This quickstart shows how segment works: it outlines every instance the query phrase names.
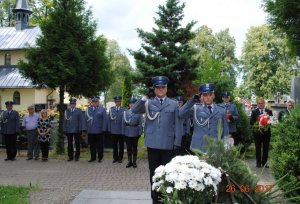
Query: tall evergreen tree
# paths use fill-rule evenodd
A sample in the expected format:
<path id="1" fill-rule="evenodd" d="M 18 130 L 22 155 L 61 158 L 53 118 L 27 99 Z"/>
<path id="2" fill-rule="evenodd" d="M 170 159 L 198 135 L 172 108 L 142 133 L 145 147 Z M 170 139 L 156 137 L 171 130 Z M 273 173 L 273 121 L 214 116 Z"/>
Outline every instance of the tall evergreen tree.
<path id="1" fill-rule="evenodd" d="M 168 86 L 168 95 L 171 96 L 182 95 L 184 91 L 182 85 L 185 82 L 191 81 L 194 77 L 193 73 L 194 69 L 197 65 L 197 61 L 191 58 L 195 52 L 189 45 L 188 42 L 194 37 L 194 33 L 191 30 L 195 23 L 193 20 L 184 27 L 180 26 L 184 16 L 183 11 L 185 5 L 183 2 L 181 5 L 179 0 L 167 0 L 165 7 L 161 5 L 158 8 L 158 18 L 154 18 L 157 28 L 152 28 L 152 32 L 147 32 L 140 29 L 137 29 L 138 34 L 143 42 L 140 49 L 137 51 L 131 51 L 131 54 L 135 57 L 137 68 L 140 73 L 136 77 L 138 82 L 144 83 L 148 87 L 152 85 L 151 78 L 157 75 L 163 75 L 168 76 L 171 82 Z"/>
<path id="2" fill-rule="evenodd" d="M 85 10 L 85 4 L 84 0 L 53 0 L 53 9 L 50 10 L 48 18 L 40 24 L 41 28 L 42 34 L 36 41 L 37 46 L 33 48 L 29 48 L 26 52 L 27 61 L 20 61 L 20 71 L 25 77 L 31 79 L 34 83 L 52 88 L 59 88 L 59 110 L 60 114 L 59 127 L 59 137 L 56 152 L 60 153 L 64 152 L 63 138 L 62 129 L 63 115 L 64 92 L 66 91 L 75 96 L 80 95 L 88 97 L 103 91 L 105 85 L 109 83 L 110 75 L 110 68 L 108 60 L 105 54 L 106 51 L 107 41 L 103 36 L 96 37 L 96 23 L 92 19 L 92 14 L 90 10 Z"/>
<path id="3" fill-rule="evenodd" d="M 127 75 L 124 80 L 123 82 L 122 93 L 122 105 L 123 107 L 127 107 L 129 106 L 129 102 L 128 101 L 132 95 L 132 86 L 131 79 L 129 75 Z"/>

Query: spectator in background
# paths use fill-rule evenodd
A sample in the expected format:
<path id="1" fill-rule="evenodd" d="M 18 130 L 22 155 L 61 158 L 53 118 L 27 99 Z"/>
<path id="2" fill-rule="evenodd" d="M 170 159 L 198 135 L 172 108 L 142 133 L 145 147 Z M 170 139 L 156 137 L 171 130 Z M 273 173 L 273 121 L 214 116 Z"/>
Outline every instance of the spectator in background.
<path id="1" fill-rule="evenodd" d="M 37 129 L 39 117 L 34 112 L 34 106 L 32 105 L 30 106 L 28 106 L 27 111 L 28 109 L 28 114 L 25 115 L 22 122 L 22 127 L 25 128 L 27 139 L 27 146 L 28 144 L 27 151 L 27 160 L 29 160 L 33 159 L 34 156 L 35 160 L 38 160 L 39 156 L 39 151 L 40 151 L 38 138 L 37 135 Z"/>
<path id="2" fill-rule="evenodd" d="M 50 144 L 51 137 L 50 133 L 51 129 L 51 121 L 48 116 L 47 110 L 46 109 L 42 109 L 40 115 L 41 113 L 41 116 L 38 121 L 38 127 L 37 125 L 38 135 L 38 139 L 40 143 L 40 146 L 42 154 L 42 161 L 48 161 L 48 156 Z"/>
<path id="3" fill-rule="evenodd" d="M 286 109 L 279 112 L 278 119 L 279 122 L 282 122 L 284 118 L 289 116 L 292 110 L 293 108 L 294 110 L 294 100 L 290 99 L 286 102 L 287 107 Z"/>

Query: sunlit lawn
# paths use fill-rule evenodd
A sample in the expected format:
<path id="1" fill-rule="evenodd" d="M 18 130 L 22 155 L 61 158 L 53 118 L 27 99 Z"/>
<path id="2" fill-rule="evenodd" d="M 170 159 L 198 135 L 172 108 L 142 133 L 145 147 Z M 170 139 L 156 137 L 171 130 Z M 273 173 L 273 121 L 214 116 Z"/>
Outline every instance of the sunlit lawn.
<path id="1" fill-rule="evenodd" d="M 15 186 L 6 186 L 0 185 L 0 203 L 3 204 L 29 204 L 29 193 L 37 189 L 37 187 L 33 187 Z"/>

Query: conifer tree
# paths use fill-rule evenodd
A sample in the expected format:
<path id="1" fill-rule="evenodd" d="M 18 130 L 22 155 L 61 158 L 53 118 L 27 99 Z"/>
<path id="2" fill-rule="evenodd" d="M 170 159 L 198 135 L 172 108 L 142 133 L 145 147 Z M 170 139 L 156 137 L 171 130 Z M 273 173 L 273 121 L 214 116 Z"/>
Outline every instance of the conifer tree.
<path id="1" fill-rule="evenodd" d="M 26 55 L 27 61 L 20 61 L 20 71 L 25 77 L 30 79 L 35 83 L 39 85 L 43 85 L 54 89 L 59 88 L 59 111 L 60 115 L 59 122 L 59 129 L 56 153 L 63 153 L 64 151 L 62 128 L 63 116 L 64 91 L 66 91 L 71 95 L 75 96 L 82 95 L 88 97 L 99 94 L 110 81 L 110 68 L 108 60 L 105 54 L 106 51 L 107 41 L 103 36 L 96 37 L 96 23 L 92 19 L 92 14 L 90 10 L 86 10 L 84 0 L 53 0 L 53 9 L 49 10 L 48 18 L 43 21 L 40 25 L 42 34 L 36 41 L 36 47 L 30 48 L 26 51 Z"/>
<path id="2" fill-rule="evenodd" d="M 122 93 L 122 106 L 125 107 L 129 107 L 129 103 L 128 101 L 132 95 L 132 87 L 131 80 L 129 75 L 125 76 L 125 78 L 123 82 Z"/>
<path id="3" fill-rule="evenodd" d="M 138 82 L 142 83 L 149 87 L 152 85 L 151 78 L 157 75 L 164 75 L 170 78 L 170 82 L 168 85 L 168 95 L 171 96 L 182 95 L 184 91 L 182 84 L 187 81 L 191 81 L 194 77 L 193 73 L 197 63 L 192 57 L 196 52 L 190 47 L 188 43 L 194 36 L 194 34 L 191 30 L 195 23 L 193 20 L 184 27 L 180 26 L 184 16 L 183 10 L 185 6 L 184 2 L 181 5 L 179 0 L 167 0 L 165 7 L 161 5 L 158 8 L 158 18 L 154 18 L 156 28 L 152 28 L 152 32 L 146 32 L 141 29 L 137 29 L 138 34 L 143 42 L 140 49 L 137 51 L 131 51 L 131 53 L 134 57 L 136 61 L 137 69 L 139 73 L 136 77 Z"/>

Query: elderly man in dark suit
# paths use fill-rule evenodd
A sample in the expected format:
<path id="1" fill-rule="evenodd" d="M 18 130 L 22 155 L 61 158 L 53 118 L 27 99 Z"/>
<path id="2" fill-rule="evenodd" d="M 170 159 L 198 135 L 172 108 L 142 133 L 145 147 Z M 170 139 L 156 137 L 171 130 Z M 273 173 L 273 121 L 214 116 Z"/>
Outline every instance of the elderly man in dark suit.
<path id="1" fill-rule="evenodd" d="M 292 110 L 293 108 L 294 110 L 294 100 L 291 99 L 286 102 L 287 107 L 286 109 L 279 112 L 278 119 L 279 122 L 282 122 L 284 118 L 285 117 L 289 116 Z"/>
<path id="2" fill-rule="evenodd" d="M 17 135 L 20 131 L 20 123 L 19 114 L 17 111 L 13 110 L 13 101 L 7 101 L 5 102 L 6 108 L 7 110 L 2 112 L 1 117 L 1 132 L 5 139 L 5 141 L 7 157 L 5 161 L 9 160 L 14 161 L 17 153 Z"/>
<path id="3" fill-rule="evenodd" d="M 258 103 L 258 107 L 254 110 L 253 110 L 251 114 L 250 123 L 253 127 L 253 136 L 255 141 L 256 155 L 256 167 L 259 168 L 262 166 L 266 166 L 264 167 L 266 168 L 270 167 L 267 165 L 268 158 L 269 146 L 270 142 L 271 134 L 270 126 L 268 125 L 264 128 L 259 129 L 254 125 L 258 123 L 258 121 L 259 117 L 265 113 L 272 117 L 273 115 L 272 111 L 266 108 L 265 107 L 265 100 L 263 99 L 259 99 L 257 105 Z M 261 147 L 263 152 L 261 153 Z"/>

